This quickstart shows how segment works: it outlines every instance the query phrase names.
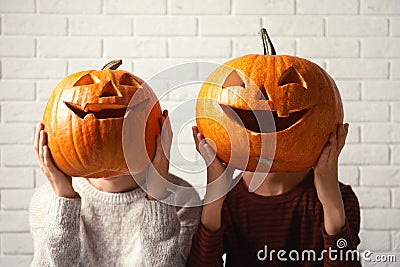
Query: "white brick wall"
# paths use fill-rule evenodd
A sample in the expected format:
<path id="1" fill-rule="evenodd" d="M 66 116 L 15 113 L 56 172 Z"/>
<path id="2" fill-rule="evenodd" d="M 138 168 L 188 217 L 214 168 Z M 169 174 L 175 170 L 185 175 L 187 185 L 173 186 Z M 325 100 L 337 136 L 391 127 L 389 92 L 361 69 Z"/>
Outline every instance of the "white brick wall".
<path id="1" fill-rule="evenodd" d="M 388 253 L 396 253 L 400 262 L 400 48 L 400 0 L 222 0 L 216 1 L 178 0 L 0 0 L 0 266 L 29 266 L 32 253 L 32 238 L 29 233 L 27 207 L 34 188 L 46 181 L 38 166 L 32 146 L 35 123 L 41 119 L 45 103 L 55 85 L 66 75 L 80 70 L 99 68 L 110 59 L 118 57 L 125 59 L 123 68 L 145 78 L 149 78 L 168 67 L 194 60 L 218 62 L 249 53 L 260 53 L 262 49 L 257 34 L 261 25 L 268 28 L 278 53 L 305 57 L 320 64 L 335 78 L 344 102 L 345 120 L 351 123 L 346 146 L 341 154 L 339 176 L 344 183 L 351 184 L 359 198 L 362 212 L 361 248 Z M 186 164 L 199 159 L 192 146 L 190 124 L 178 131 L 187 114 L 178 109 L 173 115 L 176 130 L 174 143 L 175 165 L 170 169 L 181 175 Z M 181 103 L 196 96 L 198 85 L 192 85 L 180 91 L 175 91 L 162 100 L 162 105 L 172 111 Z M 162 94 L 171 82 L 167 81 L 154 83 L 157 93 Z M 204 173 L 192 176 L 192 183 L 204 184 Z M 189 79 L 197 69 L 191 65 L 182 76 Z M 397 266 L 368 264 L 364 266 Z M 179 150 L 182 156 L 176 156 Z"/>

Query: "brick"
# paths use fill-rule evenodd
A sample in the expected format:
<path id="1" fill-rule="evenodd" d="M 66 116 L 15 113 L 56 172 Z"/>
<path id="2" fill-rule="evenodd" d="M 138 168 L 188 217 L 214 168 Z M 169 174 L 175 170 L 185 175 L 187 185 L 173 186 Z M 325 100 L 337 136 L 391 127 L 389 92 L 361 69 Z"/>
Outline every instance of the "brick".
<path id="1" fill-rule="evenodd" d="M 21 146 L 23 145 L 14 145 L 12 146 L 4 146 L 2 149 L 3 158 L 3 162 L 4 166 L 32 166 L 34 167 L 38 165 L 38 160 L 32 144 L 28 146 L 27 145 Z"/>
<path id="2" fill-rule="evenodd" d="M 389 74 L 389 65 L 387 60 L 375 59 L 331 59 L 328 61 L 329 71 L 335 79 L 345 78 L 358 79 L 356 78 L 365 79 L 386 79 Z"/>
<path id="3" fill-rule="evenodd" d="M 358 186 L 359 184 L 359 171 L 357 167 L 349 166 L 339 166 L 339 174 L 338 174 L 340 182 L 341 182 L 348 185 L 354 186 Z"/>
<path id="4" fill-rule="evenodd" d="M 396 58 L 400 57 L 400 52 L 398 48 L 400 45 L 400 38 L 393 37 L 391 38 L 371 38 L 363 39 L 361 44 L 362 48 L 362 57 L 367 58 Z"/>
<path id="5" fill-rule="evenodd" d="M 66 75 L 66 62 L 60 59 L 56 60 L 50 59 L 2 59 L 2 72 L 3 78 L 43 78 L 45 79 L 50 78 L 64 78 Z"/>
<path id="6" fill-rule="evenodd" d="M 318 1 L 318 3 L 312 0 L 299 0 L 297 3 L 297 14 L 313 14 L 318 15 L 339 14 L 343 15 L 354 14 L 358 13 L 358 0 L 338 0 L 334 1 L 326 0 Z"/>
<path id="7" fill-rule="evenodd" d="M 174 164 L 175 166 L 179 166 L 192 165 L 197 159 L 198 161 L 198 154 L 193 144 L 185 144 L 179 143 L 181 144 L 174 144 L 171 148 L 171 164 Z"/>
<path id="8" fill-rule="evenodd" d="M 0 256 L 0 266 L 4 266 L 23 267 L 30 266 L 31 262 L 32 262 L 33 256 L 29 255 L 7 255 L 3 256 Z"/>
<path id="9" fill-rule="evenodd" d="M 233 38 L 233 57 L 237 57 L 248 54 L 263 54 L 263 48 L 261 40 L 255 36 L 254 37 L 238 38 Z M 277 54 L 295 55 L 296 51 L 296 42 L 294 39 L 284 38 L 274 38 L 273 42 L 274 46 L 277 51 Z"/>
<path id="10" fill-rule="evenodd" d="M 1 235 L 1 245 L 3 253 L 7 255 L 8 254 L 32 254 L 33 252 L 33 242 L 32 235 L 29 233 L 13 233 L 11 234 L 5 233 Z"/>
<path id="11" fill-rule="evenodd" d="M 167 51 L 166 41 L 162 39 L 137 39 L 139 38 L 132 39 L 110 38 L 105 40 L 104 41 L 104 55 L 107 57 L 141 58 L 162 57 L 166 57 Z"/>
<path id="12" fill-rule="evenodd" d="M 379 229 L 383 230 L 388 229 L 400 229 L 400 224 L 398 223 L 400 220 L 400 210 L 392 209 L 363 209 L 362 212 L 364 227 L 364 229 L 375 229 L 379 230 Z"/>
<path id="13" fill-rule="evenodd" d="M 362 0 L 360 8 L 361 14 L 375 14 L 379 15 L 388 14 L 400 14 L 400 2 L 396 0 Z"/>
<path id="14" fill-rule="evenodd" d="M 0 188 L 10 189 L 15 188 L 32 188 L 34 185 L 34 173 L 32 169 L 30 168 L 12 168 L 8 167 L 6 168 L 0 168 Z"/>
<path id="15" fill-rule="evenodd" d="M 189 121 L 185 123 L 181 123 L 172 125 L 173 127 L 174 136 L 174 140 L 173 141 L 178 144 L 187 144 L 192 145 L 192 148 L 194 148 L 194 144 L 192 132 L 192 128 L 195 124 L 195 120 L 194 119 L 191 121 Z"/>
<path id="16" fill-rule="evenodd" d="M 135 35 L 140 36 L 192 36 L 196 35 L 197 31 L 197 22 L 195 17 L 191 16 L 141 16 L 135 18 L 134 25 L 134 29 Z"/>
<path id="17" fill-rule="evenodd" d="M 195 106 L 191 104 L 189 105 L 182 105 L 182 101 L 167 101 L 169 102 L 164 102 L 163 108 L 169 110 L 173 115 L 174 113 L 174 117 L 171 116 L 171 124 L 175 124 L 180 125 L 187 122 L 189 117 L 190 119 L 194 118 L 195 112 Z"/>
<path id="18" fill-rule="evenodd" d="M 390 18 L 391 37 L 392 36 L 400 36 L 400 18 L 398 17 L 394 17 Z"/>
<path id="19" fill-rule="evenodd" d="M 189 62 L 193 62 L 193 60 L 181 59 L 163 58 L 165 59 L 134 59 L 134 73 L 147 81 L 150 77 L 150 85 L 156 81 L 160 81 L 165 80 L 169 81 L 183 77 L 182 79 L 193 81 L 196 80 L 197 69 L 196 68 L 196 64 Z M 184 69 L 181 69 L 183 65 Z M 155 90 L 157 88 L 152 88 Z"/>
<path id="20" fill-rule="evenodd" d="M 351 101 L 347 101 L 344 107 L 345 121 L 352 122 L 381 122 L 389 120 L 389 105 L 384 102 L 371 102 Z"/>
<path id="21" fill-rule="evenodd" d="M 269 14 L 274 14 L 272 15 L 281 14 L 294 14 L 295 10 L 295 4 L 293 0 L 270 1 L 268 0 L 234 0 L 233 2 L 232 9 L 234 14 L 264 14 L 262 15 Z"/>
<path id="22" fill-rule="evenodd" d="M 33 125 L 27 124 L 0 124 L 0 144 L 32 144 L 33 142 L 34 129 Z"/>
<path id="23" fill-rule="evenodd" d="M 36 188 L 42 185 L 43 184 L 48 182 L 47 177 L 45 176 L 40 168 L 36 168 L 35 171 L 35 175 L 34 173 L 35 179 L 34 177 L 35 186 Z"/>
<path id="24" fill-rule="evenodd" d="M 360 143 L 360 126 L 356 124 L 351 123 L 349 127 L 349 130 L 346 139 L 346 144 L 355 144 Z"/>
<path id="25" fill-rule="evenodd" d="M 35 36 L 40 35 L 67 35 L 67 18 L 62 16 L 46 15 L 5 15 L 3 18 L 3 31 L 5 34 L 20 35 L 31 35 Z"/>
<path id="26" fill-rule="evenodd" d="M 290 15 L 282 15 L 278 16 L 268 16 L 262 18 L 262 23 L 266 28 L 273 42 L 275 40 L 274 36 L 287 36 L 291 37 L 296 36 L 322 36 L 324 33 L 324 23 L 323 18 L 319 17 L 308 16 Z"/>
<path id="27" fill-rule="evenodd" d="M 96 36 L 127 36 L 132 35 L 133 31 L 133 26 L 132 19 L 128 17 L 107 15 L 90 15 L 88 16 L 74 16 L 70 18 L 70 34 L 73 35 Z"/>
<path id="28" fill-rule="evenodd" d="M 200 18 L 199 25 L 199 31 L 200 35 L 205 36 L 239 36 L 254 35 L 254 32 L 250 31 L 249 32 L 249 28 L 260 29 L 260 18 L 253 16 L 204 16 Z"/>
<path id="29" fill-rule="evenodd" d="M 110 14 L 137 14 L 141 15 L 146 14 L 166 14 L 166 2 L 168 1 L 150 0 L 146 1 L 138 0 L 105 0 L 105 13 Z"/>
<path id="30" fill-rule="evenodd" d="M 38 11 L 41 13 L 82 13 L 86 14 L 95 13 L 101 13 L 101 9 L 102 1 L 98 0 L 86 0 L 84 1 L 78 0 L 60 1 L 46 0 L 38 0 Z"/>
<path id="31" fill-rule="evenodd" d="M 11 37 L 1 37 L 0 40 L 0 56 L 9 57 L 31 57 L 35 56 L 35 41 L 33 38 L 15 37 L 17 38 Z"/>
<path id="32" fill-rule="evenodd" d="M 396 231 L 392 233 L 392 250 L 396 251 L 400 251 L 400 231 Z"/>
<path id="33" fill-rule="evenodd" d="M 195 0 L 170 0 L 168 8 L 169 13 L 174 14 L 191 14 L 195 15 L 204 14 L 229 14 L 231 9 L 231 1 L 227 0 L 220 0 L 217 5 L 214 0 L 205 0 L 201 1 Z"/>
<path id="34" fill-rule="evenodd" d="M 37 94 L 37 99 L 40 101 L 47 101 L 56 86 L 60 81 L 58 80 L 40 80 L 36 82 Z"/>
<path id="35" fill-rule="evenodd" d="M 28 102 L 24 103 L 18 102 L 12 103 L 3 103 L 3 120 L 6 122 L 38 122 L 42 120 L 44 108 L 45 108 L 45 103 L 41 102 Z"/>
<path id="36" fill-rule="evenodd" d="M 393 146 L 392 149 L 392 162 L 395 164 L 400 165 L 400 146 Z"/>
<path id="37" fill-rule="evenodd" d="M 361 169 L 361 177 L 360 182 L 361 186 L 400 186 L 400 166 L 362 166 Z"/>
<path id="38" fill-rule="evenodd" d="M 33 0 L 21 0 L 17 1 L 13 0 L 2 0 L 0 6 L 0 13 L 31 13 L 35 12 L 35 1 Z"/>
<path id="39" fill-rule="evenodd" d="M 399 143 L 400 141 L 400 124 L 386 123 L 368 123 L 363 126 L 362 137 L 362 139 L 364 143 Z"/>
<path id="40" fill-rule="evenodd" d="M 177 101 L 194 101 L 196 100 L 202 84 L 201 82 L 197 82 L 199 83 L 185 84 L 184 84 L 178 87 L 174 87 L 170 86 L 171 89 L 168 94 L 168 100 Z"/>
<path id="41" fill-rule="evenodd" d="M 400 60 L 392 60 L 391 63 L 391 77 L 394 79 L 400 79 Z"/>
<path id="42" fill-rule="evenodd" d="M 29 231 L 28 218 L 28 212 L 26 211 L 0 211 L 0 232 L 18 232 Z"/>
<path id="43" fill-rule="evenodd" d="M 361 86 L 360 82 L 356 81 L 344 80 L 337 80 L 335 81 L 341 95 L 342 100 L 346 101 L 347 100 L 359 100 L 361 97 Z"/>
<path id="44" fill-rule="evenodd" d="M 386 188 L 374 188 L 364 187 L 366 188 L 358 187 L 354 187 L 353 189 L 355 192 L 359 200 L 360 206 L 362 208 L 389 208 L 390 206 L 390 189 Z"/>
<path id="45" fill-rule="evenodd" d="M 176 38 L 170 39 L 169 46 L 169 56 L 174 57 L 195 57 L 193 58 L 202 57 L 231 57 L 231 42 L 229 39 L 221 38 L 180 38 Z"/>
<path id="46" fill-rule="evenodd" d="M 389 163 L 389 149 L 387 146 L 379 145 L 367 145 L 349 144 L 344 147 L 341 153 L 339 160 L 340 164 L 353 165 L 366 165 L 370 164 L 379 165 L 384 165 Z"/>
<path id="47" fill-rule="evenodd" d="M 8 189 L 6 190 L 2 190 L 1 193 L 1 206 L 3 210 L 27 210 L 29 207 L 30 200 L 35 190 L 31 189 Z"/>
<path id="48" fill-rule="evenodd" d="M 101 40 L 96 38 L 75 38 L 71 37 L 61 38 L 52 38 L 46 37 L 38 39 L 38 53 L 40 57 L 58 57 L 62 58 L 67 57 L 82 57 L 86 58 L 95 57 L 101 57 Z"/>
<path id="49" fill-rule="evenodd" d="M 35 96 L 35 86 L 33 81 L 10 80 L 1 80 L 0 83 L 0 101 L 9 100 L 15 100 L 19 101 L 30 100 L 34 100 Z"/>
<path id="50" fill-rule="evenodd" d="M 346 36 L 350 37 L 361 36 L 369 36 L 373 37 L 380 36 L 386 36 L 388 33 L 388 20 L 383 17 L 374 17 L 352 16 L 331 16 L 326 19 L 326 32 L 327 36 Z"/>
<path id="51" fill-rule="evenodd" d="M 360 237 L 361 241 L 360 245 L 357 249 L 362 250 L 381 251 L 390 250 L 390 232 L 386 231 L 378 231 L 362 230 L 360 233 Z"/>
<path id="52" fill-rule="evenodd" d="M 400 102 L 393 102 L 392 105 L 392 116 L 394 121 L 396 122 L 400 122 Z"/>
<path id="53" fill-rule="evenodd" d="M 400 81 L 367 81 L 363 82 L 363 95 L 366 100 L 385 100 L 389 101 L 400 100 Z"/>
<path id="54" fill-rule="evenodd" d="M 393 188 L 392 191 L 392 206 L 396 208 L 400 208 L 400 188 Z"/>
<path id="55" fill-rule="evenodd" d="M 300 38 L 298 44 L 298 55 L 305 58 L 309 57 L 336 58 L 340 58 L 359 57 L 359 43 L 357 39 L 330 38 Z"/>

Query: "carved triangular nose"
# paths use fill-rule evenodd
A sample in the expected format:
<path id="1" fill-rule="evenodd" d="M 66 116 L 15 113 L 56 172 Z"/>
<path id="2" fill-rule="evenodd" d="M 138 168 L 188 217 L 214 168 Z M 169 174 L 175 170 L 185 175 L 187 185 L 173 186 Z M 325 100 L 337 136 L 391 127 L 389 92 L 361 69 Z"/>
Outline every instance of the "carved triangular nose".
<path id="1" fill-rule="evenodd" d="M 102 92 L 100 96 L 101 97 L 106 97 L 121 96 L 121 94 L 115 86 L 113 82 L 111 81 L 109 81 L 103 88 Z"/>

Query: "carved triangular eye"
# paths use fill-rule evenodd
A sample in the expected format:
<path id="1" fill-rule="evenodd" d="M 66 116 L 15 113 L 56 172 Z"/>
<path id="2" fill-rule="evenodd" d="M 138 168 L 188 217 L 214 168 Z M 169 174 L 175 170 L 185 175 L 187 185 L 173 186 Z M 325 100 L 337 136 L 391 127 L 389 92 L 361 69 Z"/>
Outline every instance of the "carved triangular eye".
<path id="1" fill-rule="evenodd" d="M 104 87 L 100 96 L 101 98 L 103 97 L 107 97 L 122 96 L 120 92 L 118 90 L 114 85 L 112 81 L 109 81 Z"/>
<path id="2" fill-rule="evenodd" d="M 120 85 L 131 86 L 140 87 L 140 85 L 135 79 L 133 76 L 126 73 L 124 74 L 123 75 L 120 80 Z"/>
<path id="3" fill-rule="evenodd" d="M 233 70 L 227 77 L 224 82 L 222 86 L 224 88 L 234 86 L 240 86 L 245 88 L 245 83 L 239 75 L 236 70 Z"/>
<path id="4" fill-rule="evenodd" d="M 96 82 L 90 74 L 86 74 L 80 78 L 77 82 L 75 82 L 74 86 L 81 86 L 86 85 L 95 84 Z"/>
<path id="5" fill-rule="evenodd" d="M 292 83 L 301 85 L 302 87 L 307 88 L 304 79 L 292 65 L 290 68 L 285 71 L 284 71 L 279 80 L 278 85 L 279 86 L 281 86 Z"/>

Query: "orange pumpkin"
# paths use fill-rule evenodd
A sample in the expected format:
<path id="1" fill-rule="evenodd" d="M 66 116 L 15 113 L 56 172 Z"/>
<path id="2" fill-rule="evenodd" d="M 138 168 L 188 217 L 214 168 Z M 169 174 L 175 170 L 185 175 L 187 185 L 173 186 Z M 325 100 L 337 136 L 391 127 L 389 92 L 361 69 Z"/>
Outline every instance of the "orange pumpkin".
<path id="1" fill-rule="evenodd" d="M 303 58 L 286 55 L 277 55 L 265 29 L 261 29 L 261 34 L 264 46 L 264 55 L 252 54 L 230 60 L 210 74 L 203 84 L 198 96 L 196 111 L 196 119 L 199 130 L 207 138 L 212 140 L 211 144 L 217 152 L 217 156 L 224 162 L 230 162 L 234 167 L 250 171 L 291 172 L 303 170 L 314 165 L 328 139 L 330 133 L 336 130 L 337 124 L 343 122 L 343 109 L 340 95 L 334 80 L 319 66 Z"/>
<path id="2" fill-rule="evenodd" d="M 93 70 L 78 72 L 67 77 L 57 85 L 49 99 L 44 114 L 43 121 L 48 137 L 48 143 L 54 162 L 59 169 L 68 175 L 82 177 L 111 177 L 130 173 L 125 160 L 122 145 L 122 132 L 124 119 L 128 115 L 127 108 L 133 113 L 146 112 L 147 124 L 143 125 L 144 135 L 145 151 L 137 151 L 134 161 L 130 161 L 129 167 L 131 171 L 141 171 L 148 165 L 154 156 L 156 135 L 160 133 L 159 119 L 161 115 L 161 108 L 153 91 L 141 79 L 126 71 L 116 70 L 122 63 L 121 59 L 106 64 L 101 71 Z M 130 101 L 135 94 L 136 105 L 130 105 Z"/>

